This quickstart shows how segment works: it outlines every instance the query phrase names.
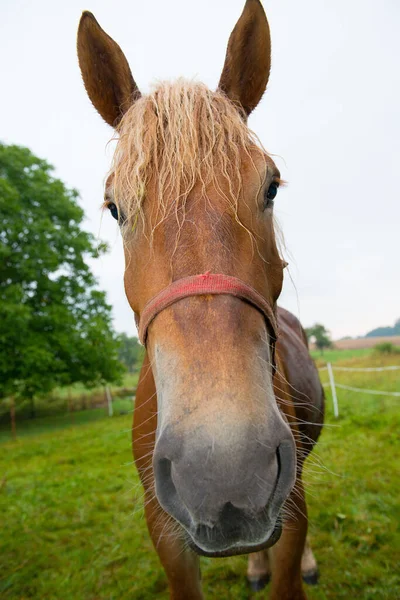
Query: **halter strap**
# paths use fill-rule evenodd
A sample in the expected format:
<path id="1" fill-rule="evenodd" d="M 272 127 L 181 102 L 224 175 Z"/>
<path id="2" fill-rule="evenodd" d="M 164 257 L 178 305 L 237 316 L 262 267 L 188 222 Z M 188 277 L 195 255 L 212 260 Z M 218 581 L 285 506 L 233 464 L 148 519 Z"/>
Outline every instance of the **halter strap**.
<path id="1" fill-rule="evenodd" d="M 139 318 L 136 317 L 139 339 L 144 346 L 146 344 L 147 332 L 150 324 L 160 312 L 182 299 L 193 296 L 204 295 L 231 295 L 247 302 L 260 311 L 265 318 L 267 326 L 271 335 L 272 357 L 274 365 L 274 350 L 278 332 L 278 327 L 274 311 L 264 297 L 251 286 L 236 277 L 220 274 L 207 273 L 188 277 L 177 280 L 162 290 L 147 302 Z"/>

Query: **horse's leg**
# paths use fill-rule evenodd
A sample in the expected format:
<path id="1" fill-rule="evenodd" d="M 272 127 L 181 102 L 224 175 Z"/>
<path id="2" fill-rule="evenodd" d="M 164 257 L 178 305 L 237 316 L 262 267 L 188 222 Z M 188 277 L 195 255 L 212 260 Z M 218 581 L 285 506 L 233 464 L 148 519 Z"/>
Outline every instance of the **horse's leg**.
<path id="1" fill-rule="evenodd" d="M 262 590 L 269 583 L 271 571 L 268 558 L 268 551 L 266 550 L 261 551 L 249 554 L 248 561 L 247 576 L 251 589 L 256 592 Z"/>
<path id="2" fill-rule="evenodd" d="M 265 550 L 250 554 L 249 553 L 248 560 L 247 577 L 252 591 L 259 591 L 265 588 L 270 581 L 271 573 L 271 569 L 268 554 L 272 551 Z M 310 545 L 309 539 L 307 537 L 301 561 L 301 571 L 303 581 L 309 585 L 317 585 L 319 578 L 319 571 L 317 563 Z"/>
<path id="3" fill-rule="evenodd" d="M 310 545 L 308 537 L 307 537 L 302 557 L 301 564 L 301 569 L 303 581 L 310 585 L 317 585 L 319 577 L 319 573 L 318 566 Z"/>
<path id="4" fill-rule="evenodd" d="M 271 548 L 272 578 L 270 600 L 306 600 L 306 595 L 304 591 L 302 582 L 301 563 L 307 532 L 307 521 L 306 506 L 303 487 L 300 479 L 298 479 L 294 490 L 290 496 L 290 516 L 285 522 L 280 540 Z"/>
<path id="5" fill-rule="evenodd" d="M 201 588 L 199 558 L 188 546 L 182 536 L 182 529 L 173 519 L 162 510 L 156 499 L 152 498 L 146 505 L 145 509 L 147 525 L 155 548 L 168 578 L 171 600 L 204 600 Z"/>

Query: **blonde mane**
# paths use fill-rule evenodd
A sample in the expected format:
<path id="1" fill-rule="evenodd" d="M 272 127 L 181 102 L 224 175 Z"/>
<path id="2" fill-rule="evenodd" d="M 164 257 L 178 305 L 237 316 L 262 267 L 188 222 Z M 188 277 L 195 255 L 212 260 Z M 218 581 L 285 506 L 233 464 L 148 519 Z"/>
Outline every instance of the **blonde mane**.
<path id="1" fill-rule="evenodd" d="M 155 195 L 156 222 L 151 231 L 174 211 L 180 229 L 185 217 L 185 205 L 190 192 L 200 183 L 203 193 L 210 184 L 232 208 L 237 219 L 237 208 L 242 188 L 241 172 L 243 152 L 251 159 L 255 150 L 266 155 L 255 134 L 248 128 L 237 107 L 220 91 L 212 92 L 203 84 L 180 79 L 173 83 L 162 83 L 150 94 L 140 98 L 127 110 L 118 127 L 119 137 L 110 174 L 113 188 L 113 200 L 124 214 L 128 226 L 124 231 L 130 231 L 136 226 L 139 217 L 143 217 L 143 206 L 150 181 L 154 183 Z M 261 187 L 265 173 L 259 173 Z"/>

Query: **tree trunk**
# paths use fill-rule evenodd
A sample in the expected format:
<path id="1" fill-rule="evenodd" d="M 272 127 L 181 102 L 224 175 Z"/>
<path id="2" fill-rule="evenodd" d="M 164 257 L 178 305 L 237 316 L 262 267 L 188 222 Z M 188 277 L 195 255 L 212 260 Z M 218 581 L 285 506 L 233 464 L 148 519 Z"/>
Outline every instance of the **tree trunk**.
<path id="1" fill-rule="evenodd" d="M 73 404 L 72 399 L 71 388 L 68 388 L 68 411 L 70 415 L 72 423 L 74 423 L 74 415 Z"/>
<path id="2" fill-rule="evenodd" d="M 30 399 L 30 418 L 33 419 L 36 417 L 35 403 L 33 395 Z"/>
<path id="3" fill-rule="evenodd" d="M 16 424 L 15 405 L 15 401 L 14 397 L 11 397 L 10 402 L 10 414 L 11 428 L 12 438 L 15 442 L 17 436 L 16 435 Z"/>

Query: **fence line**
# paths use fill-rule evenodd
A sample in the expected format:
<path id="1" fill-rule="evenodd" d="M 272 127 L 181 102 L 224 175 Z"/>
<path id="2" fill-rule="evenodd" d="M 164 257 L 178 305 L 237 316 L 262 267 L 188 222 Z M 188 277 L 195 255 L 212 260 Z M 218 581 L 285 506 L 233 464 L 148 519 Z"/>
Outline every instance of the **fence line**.
<path id="1" fill-rule="evenodd" d="M 400 397 L 400 392 L 392 392 L 377 390 L 372 390 L 364 388 L 360 388 L 337 383 L 335 382 L 333 370 L 346 371 L 368 372 L 400 370 L 400 366 L 394 366 L 371 368 L 354 368 L 333 366 L 329 361 L 326 366 L 318 369 L 320 371 L 328 370 L 329 382 L 323 383 L 323 387 L 330 387 L 332 393 L 333 409 L 335 418 L 338 418 L 339 412 L 338 400 L 336 390 L 337 388 L 356 392 L 375 395 L 386 396 Z"/>
<path id="2" fill-rule="evenodd" d="M 370 368 L 357 368 L 333 366 L 332 368 L 335 370 L 346 371 L 369 372 L 375 372 L 393 370 L 400 370 L 400 366 L 393 366 Z M 329 370 L 328 364 L 327 366 L 319 368 L 319 371 Z"/>
<path id="3" fill-rule="evenodd" d="M 341 384 L 339 384 L 335 382 L 335 387 L 347 390 L 366 393 L 370 394 L 379 395 L 386 395 L 400 397 L 400 392 L 391 392 L 385 391 L 371 390 L 364 388 L 358 388 Z M 325 388 L 326 387 L 330 386 L 330 383 L 324 383 L 322 384 Z"/>

